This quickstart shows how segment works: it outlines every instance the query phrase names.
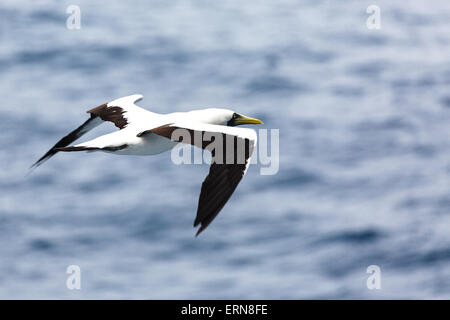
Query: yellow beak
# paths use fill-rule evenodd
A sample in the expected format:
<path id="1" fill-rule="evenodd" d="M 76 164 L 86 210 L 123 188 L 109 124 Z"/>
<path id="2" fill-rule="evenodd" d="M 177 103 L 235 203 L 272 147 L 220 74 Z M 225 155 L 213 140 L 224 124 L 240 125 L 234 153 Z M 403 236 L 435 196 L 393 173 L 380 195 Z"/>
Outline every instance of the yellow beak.
<path id="1" fill-rule="evenodd" d="M 251 124 L 263 124 L 263 122 L 261 120 L 254 118 L 244 116 L 240 115 L 239 117 L 234 120 L 236 121 L 234 121 L 236 125 Z"/>

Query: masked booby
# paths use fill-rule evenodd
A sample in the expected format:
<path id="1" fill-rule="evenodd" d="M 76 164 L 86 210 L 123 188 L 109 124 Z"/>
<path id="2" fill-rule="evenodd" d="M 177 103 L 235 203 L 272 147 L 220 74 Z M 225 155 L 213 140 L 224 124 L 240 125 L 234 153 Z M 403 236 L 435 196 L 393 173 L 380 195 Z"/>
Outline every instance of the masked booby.
<path id="1" fill-rule="evenodd" d="M 229 199 L 247 170 L 250 162 L 250 158 L 257 142 L 256 132 L 251 129 L 234 127 L 245 124 L 263 124 L 260 120 L 241 115 L 231 110 L 212 108 L 166 114 L 158 114 L 139 107 L 135 103 L 144 97 L 136 94 L 114 100 L 89 110 L 90 118 L 77 128 L 61 139 L 31 167 L 37 167 L 60 151 L 66 152 L 77 151 L 100 151 L 122 155 L 152 155 L 161 153 L 169 150 L 179 143 L 188 143 L 212 152 L 212 157 L 209 173 L 202 184 L 194 227 L 200 226 L 196 234 L 197 237 L 215 218 Z M 119 130 L 80 144 L 69 146 L 73 142 L 105 121 L 112 122 Z"/>

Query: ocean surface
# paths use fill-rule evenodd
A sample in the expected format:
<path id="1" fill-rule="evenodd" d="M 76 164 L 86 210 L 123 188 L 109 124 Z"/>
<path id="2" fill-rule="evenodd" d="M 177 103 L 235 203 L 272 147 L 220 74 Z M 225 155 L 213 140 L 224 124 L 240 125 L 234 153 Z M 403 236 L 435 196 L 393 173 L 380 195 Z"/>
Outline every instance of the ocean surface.
<path id="1" fill-rule="evenodd" d="M 43 1 L 1 0 L 0 11 L 0 298 L 5 299 L 186 299 L 355 299 L 450 299 L 450 2 L 446 0 L 376 1 L 347 0 L 215 1 Z M 210 226 L 196 239 L 194 221 L 201 184 L 208 171 L 208 165 L 173 165 L 168 152 L 152 157 L 124 157 L 103 153 L 59 154 L 29 174 L 29 167 L 59 139 L 87 119 L 85 111 L 116 98 L 136 93 L 145 95 L 139 105 L 160 114 L 206 107 L 224 107 L 265 121 L 261 128 L 280 130 L 279 171 L 274 175 L 260 175 L 261 164 L 252 165 L 229 202 Z M 81 268 L 81 290 L 68 290 L 66 269 L 73 264 Z M 381 29 L 367 29 L 367 8 L 374 3 L 381 9 Z M 81 10 L 81 29 L 67 29 L 68 7 L 75 3 Z M 372 265 L 380 267 L 380 289 L 369 290 L 367 268 Z M 86 135 L 86 139 L 115 130 L 110 123 Z"/>

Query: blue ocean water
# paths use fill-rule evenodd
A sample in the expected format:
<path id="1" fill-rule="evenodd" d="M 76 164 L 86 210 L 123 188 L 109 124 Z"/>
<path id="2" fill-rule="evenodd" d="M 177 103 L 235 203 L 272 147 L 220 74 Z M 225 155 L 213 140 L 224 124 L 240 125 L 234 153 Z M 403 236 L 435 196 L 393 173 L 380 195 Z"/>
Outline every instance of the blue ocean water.
<path id="1" fill-rule="evenodd" d="M 310 299 L 450 298 L 450 144 L 449 137 L 450 105 L 450 1 L 322 1 L 318 0 L 246 1 L 86 1 L 2 1 L 0 5 L 0 164 L 0 298 L 127 299 L 231 298 Z M 152 157 L 122 157 L 99 153 L 59 154 L 28 176 L 28 167 L 61 137 L 87 119 L 85 111 L 114 98 L 136 93 L 145 95 L 139 105 L 161 114 L 204 107 L 226 107 L 264 120 L 263 128 L 280 130 L 280 166 L 277 175 L 260 175 L 258 165 L 251 166 L 231 200 L 205 232 L 195 239 L 193 225 L 200 185 L 208 171 L 207 165 L 175 166 L 167 153 Z M 81 30 L 68 30 L 66 8 L 73 3 L 81 8 Z M 81 290 L 69 290 L 66 285 L 68 265 L 78 265 L 81 270 Z M 381 30 L 367 29 L 367 6 L 374 4 L 381 8 Z M 382 289 L 368 290 L 366 283 L 369 265 L 380 266 Z M 110 125 L 89 134 L 88 138 L 114 130 Z"/>

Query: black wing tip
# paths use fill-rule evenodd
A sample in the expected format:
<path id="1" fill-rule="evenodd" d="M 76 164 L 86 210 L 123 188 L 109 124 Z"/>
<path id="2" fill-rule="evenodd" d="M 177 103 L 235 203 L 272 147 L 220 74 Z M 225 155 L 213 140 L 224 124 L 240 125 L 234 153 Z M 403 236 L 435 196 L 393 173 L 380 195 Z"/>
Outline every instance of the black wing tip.
<path id="1" fill-rule="evenodd" d="M 209 224 L 204 224 L 203 222 L 199 220 L 198 216 L 197 216 L 194 222 L 193 227 L 197 227 L 200 223 L 201 224 L 200 228 L 197 231 L 195 235 L 195 237 L 199 237 L 198 236 L 208 225 Z"/>
<path id="2" fill-rule="evenodd" d="M 200 233 L 206 229 L 207 225 L 202 225 L 198 230 L 195 235 L 195 237 L 198 237 Z"/>
<path id="3" fill-rule="evenodd" d="M 43 156 L 32 165 L 29 169 L 32 170 L 36 169 L 38 167 L 50 158 L 57 153 L 57 149 L 56 151 L 55 148 L 52 148 Z"/>
<path id="4" fill-rule="evenodd" d="M 29 171 L 32 171 L 41 165 L 42 161 L 39 160 L 37 161 L 29 167 Z"/>
<path id="5" fill-rule="evenodd" d="M 40 160 L 37 161 L 32 165 L 28 168 L 28 173 L 25 175 L 28 176 L 30 174 L 38 167 L 42 164 L 42 161 L 38 161 Z"/>
<path id="6" fill-rule="evenodd" d="M 79 138 L 85 133 L 83 130 L 89 123 L 97 117 L 97 115 L 91 114 L 90 118 L 87 120 L 80 126 L 62 138 L 43 156 L 30 167 L 31 170 L 39 166 L 54 155 L 59 151 L 68 151 L 60 149 L 67 146 Z"/>
<path id="7" fill-rule="evenodd" d="M 38 161 L 34 163 L 34 164 L 30 166 L 28 170 L 31 172 L 41 165 L 43 162 L 44 161 L 39 161 L 38 159 Z"/>
<path id="8" fill-rule="evenodd" d="M 202 233 L 211 223 L 217 215 L 218 214 L 214 215 L 212 219 L 209 217 L 210 218 L 206 218 L 201 221 L 197 219 L 196 219 L 194 223 L 194 227 L 197 227 L 199 224 L 200 226 L 200 227 L 197 231 L 195 237 L 198 237 L 200 233 Z"/>

